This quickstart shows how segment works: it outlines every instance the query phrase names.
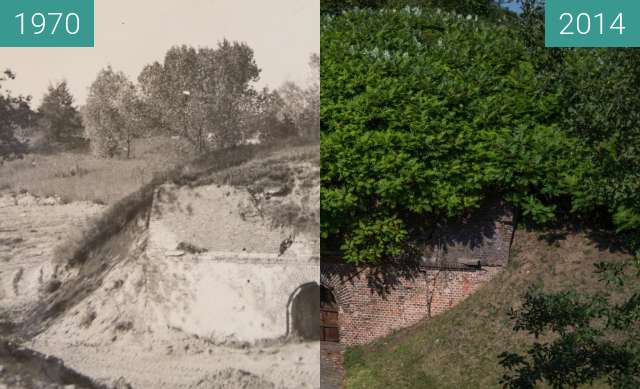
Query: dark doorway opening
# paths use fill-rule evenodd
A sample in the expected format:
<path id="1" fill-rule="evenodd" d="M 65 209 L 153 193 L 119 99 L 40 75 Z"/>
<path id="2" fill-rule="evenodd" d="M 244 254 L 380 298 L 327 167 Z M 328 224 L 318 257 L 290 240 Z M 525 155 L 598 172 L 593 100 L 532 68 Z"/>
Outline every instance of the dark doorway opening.
<path id="1" fill-rule="evenodd" d="M 320 341 L 339 342 L 339 324 L 338 317 L 339 319 L 338 306 L 335 297 L 331 291 L 331 290 L 321 285 L 320 290 Z"/>
<path id="2" fill-rule="evenodd" d="M 320 293 L 320 288 L 316 282 L 301 285 L 299 292 L 294 298 L 291 307 L 292 330 L 295 335 L 305 340 L 319 340 L 320 336 L 320 329 L 316 320 L 319 311 Z"/>

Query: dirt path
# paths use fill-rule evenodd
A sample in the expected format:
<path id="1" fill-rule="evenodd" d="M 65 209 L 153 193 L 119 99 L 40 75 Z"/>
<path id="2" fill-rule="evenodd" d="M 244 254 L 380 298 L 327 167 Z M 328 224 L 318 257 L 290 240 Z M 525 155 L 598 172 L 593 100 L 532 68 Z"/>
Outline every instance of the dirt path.
<path id="1" fill-rule="evenodd" d="M 38 300 L 38 291 L 52 270 L 50 260 L 56 247 L 64 242 L 71 235 L 79 232 L 85 227 L 89 219 L 99 214 L 105 207 L 87 202 L 79 202 L 67 204 L 60 204 L 54 198 L 38 199 L 27 194 L 17 195 L 0 195 L 0 311 L 16 312 L 24 309 Z"/>
<path id="2" fill-rule="evenodd" d="M 344 348 L 341 344 L 333 342 L 321 342 L 321 354 L 320 358 L 321 372 L 321 389 L 341 389 L 343 385 L 344 375 L 343 358 Z"/>

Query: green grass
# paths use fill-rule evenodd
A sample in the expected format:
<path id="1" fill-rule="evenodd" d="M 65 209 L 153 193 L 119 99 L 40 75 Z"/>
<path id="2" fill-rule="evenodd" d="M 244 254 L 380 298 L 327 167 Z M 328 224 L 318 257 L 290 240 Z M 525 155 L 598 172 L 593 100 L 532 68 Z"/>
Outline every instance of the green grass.
<path id="1" fill-rule="evenodd" d="M 581 291 L 593 292 L 604 287 L 593 274 L 593 263 L 603 260 L 621 260 L 629 257 L 625 254 L 615 253 L 600 248 L 583 233 L 569 233 L 565 239 L 549 244 L 534 232 L 518 231 L 513 250 L 513 258 L 507 269 L 489 284 L 463 302 L 446 313 L 368 345 L 350 348 L 345 353 L 346 389 L 409 388 L 498 388 L 503 371 L 498 362 L 498 355 L 505 351 L 523 351 L 531 339 L 525 334 L 512 332 L 507 312 L 509 307 L 517 306 L 527 287 L 535 283 L 542 284 L 548 290 L 558 290 L 572 286 Z"/>

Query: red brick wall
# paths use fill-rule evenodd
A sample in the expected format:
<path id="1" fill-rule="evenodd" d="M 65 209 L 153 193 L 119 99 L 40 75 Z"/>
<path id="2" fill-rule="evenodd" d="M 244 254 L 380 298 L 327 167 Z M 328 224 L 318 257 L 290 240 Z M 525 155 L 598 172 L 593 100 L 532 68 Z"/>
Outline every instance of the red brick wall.
<path id="1" fill-rule="evenodd" d="M 340 342 L 346 345 L 363 344 L 389 334 L 398 329 L 412 325 L 425 318 L 439 314 L 460 302 L 497 274 L 503 268 L 499 267 L 483 267 L 479 269 L 455 269 L 449 270 L 423 269 L 393 277 L 393 281 L 379 288 L 371 285 L 378 279 L 371 268 L 355 268 L 344 265 L 332 265 L 331 272 L 323 272 L 323 284 L 334 292 L 339 308 Z"/>
<path id="2" fill-rule="evenodd" d="M 340 342 L 347 345 L 366 343 L 404 327 L 410 326 L 423 319 L 441 313 L 457 304 L 495 276 L 508 262 L 511 242 L 513 235 L 513 210 L 498 199 L 489 199 L 480 209 L 459 221 L 446 224 L 432 235 L 422 247 L 421 256 L 410 270 L 389 266 L 383 270 L 370 267 L 354 267 L 331 259 L 324 255 L 321 265 L 321 283 L 333 292 L 339 308 Z"/>

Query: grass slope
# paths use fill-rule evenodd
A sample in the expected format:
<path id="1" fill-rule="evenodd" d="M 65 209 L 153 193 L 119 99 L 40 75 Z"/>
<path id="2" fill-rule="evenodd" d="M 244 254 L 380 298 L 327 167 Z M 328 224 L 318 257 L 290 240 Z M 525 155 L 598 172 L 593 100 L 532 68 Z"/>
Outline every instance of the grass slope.
<path id="1" fill-rule="evenodd" d="M 156 137 L 135 140 L 136 153 L 132 159 L 114 159 L 97 158 L 86 152 L 64 152 L 44 154 L 29 154 L 22 160 L 10 161 L 0 168 L 0 192 L 28 192 L 37 196 L 58 196 L 66 203 L 74 201 L 90 201 L 108 205 L 113 204 L 150 181 L 154 175 L 167 170 L 179 163 L 193 157 L 184 144 L 165 137 Z"/>
<path id="2" fill-rule="evenodd" d="M 498 363 L 498 355 L 506 350 L 523 351 L 531 339 L 525 334 L 512 332 L 507 311 L 510 307 L 518 305 L 520 298 L 529 286 L 539 284 L 549 291 L 573 287 L 580 291 L 592 292 L 604 286 L 593 273 L 593 263 L 604 260 L 616 261 L 630 258 L 626 254 L 618 252 L 603 238 L 583 233 L 552 233 L 542 234 L 518 230 L 514 244 L 511 262 L 507 269 L 489 284 L 460 304 L 446 313 L 368 345 L 348 349 L 345 356 L 346 389 L 405 388 L 487 388 L 500 387 L 499 381 L 504 371 Z"/>

